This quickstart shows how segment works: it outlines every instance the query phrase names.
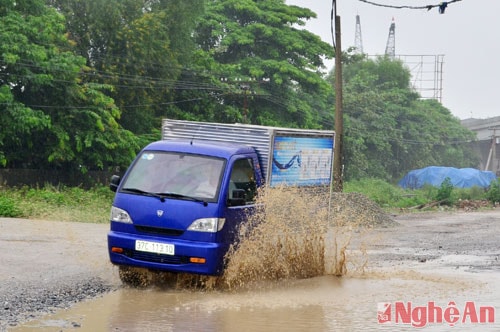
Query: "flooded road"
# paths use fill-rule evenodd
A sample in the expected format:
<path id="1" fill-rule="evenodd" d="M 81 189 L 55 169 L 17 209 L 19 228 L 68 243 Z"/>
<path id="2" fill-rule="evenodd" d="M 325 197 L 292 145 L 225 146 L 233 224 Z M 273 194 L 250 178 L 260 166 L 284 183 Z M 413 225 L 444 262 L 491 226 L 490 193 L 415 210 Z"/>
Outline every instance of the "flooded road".
<path id="1" fill-rule="evenodd" d="M 461 311 L 466 301 L 475 301 L 477 306 L 494 305 L 498 308 L 500 289 L 492 283 L 474 277 L 428 276 L 412 273 L 393 277 L 380 275 L 368 275 L 364 278 L 342 278 L 326 276 L 274 285 L 266 285 L 263 289 L 239 293 L 203 292 L 184 291 L 121 289 L 98 299 L 79 304 L 74 307 L 23 325 L 12 331 L 364 331 L 383 330 L 392 331 L 414 329 L 410 324 L 397 323 L 379 324 L 377 318 L 377 305 L 381 302 L 410 301 L 415 306 L 427 305 L 429 300 L 446 309 L 450 301 L 454 301 Z M 498 331 L 500 324 L 473 324 L 469 318 L 464 323 L 460 322 L 454 326 L 453 331 Z M 444 320 L 440 324 L 436 321 L 425 324 L 429 330 L 442 331 L 449 329 L 451 325 Z M 490 278 L 498 278 L 499 274 L 491 274 Z"/>
<path id="2" fill-rule="evenodd" d="M 153 285 L 145 289 L 135 289 L 120 286 L 117 271 L 113 270 L 110 277 L 116 285 L 116 289 L 104 295 L 11 328 L 10 331 L 241 331 L 407 331 L 422 327 L 427 331 L 500 331 L 500 246 L 499 242 L 500 210 L 468 213 L 438 213 L 400 216 L 396 218 L 399 226 L 373 229 L 365 234 L 354 233 L 347 249 L 347 274 L 342 277 L 327 275 L 297 280 L 262 281 L 244 289 L 222 290 L 171 289 Z"/>

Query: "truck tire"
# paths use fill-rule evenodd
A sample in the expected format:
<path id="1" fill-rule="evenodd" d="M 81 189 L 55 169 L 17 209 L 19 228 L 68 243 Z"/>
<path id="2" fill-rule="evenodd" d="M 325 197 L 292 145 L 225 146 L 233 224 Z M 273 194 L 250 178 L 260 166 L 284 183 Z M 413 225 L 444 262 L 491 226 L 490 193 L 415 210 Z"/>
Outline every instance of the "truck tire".
<path id="1" fill-rule="evenodd" d="M 150 273 L 147 269 L 143 268 L 124 266 L 119 266 L 119 277 L 123 284 L 132 287 L 137 288 L 135 287 L 142 288 L 147 287 L 151 284 L 153 277 L 152 273 Z"/>

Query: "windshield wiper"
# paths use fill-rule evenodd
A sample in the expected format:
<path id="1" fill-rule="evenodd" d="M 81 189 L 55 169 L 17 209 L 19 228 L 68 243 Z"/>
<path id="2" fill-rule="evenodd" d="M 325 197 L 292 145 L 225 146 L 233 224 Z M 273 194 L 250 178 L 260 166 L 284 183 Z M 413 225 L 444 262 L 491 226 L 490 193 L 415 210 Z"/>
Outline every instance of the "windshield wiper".
<path id="1" fill-rule="evenodd" d="M 170 192 L 160 193 L 147 192 L 137 188 L 124 188 L 121 190 L 125 191 L 138 194 L 159 198 L 161 202 L 165 202 L 165 198 L 176 198 L 189 200 L 202 203 L 205 207 L 209 204 L 204 200 L 202 200 L 195 197 L 190 196 L 177 193 Z"/>
<path id="2" fill-rule="evenodd" d="M 143 195 L 148 196 L 159 198 L 162 202 L 165 200 L 165 197 L 164 197 L 160 194 L 144 191 L 140 189 L 136 188 L 124 188 L 121 190 L 129 192 Z"/>
<path id="3" fill-rule="evenodd" d="M 197 202 L 203 203 L 204 206 L 207 206 L 208 204 L 206 200 L 202 200 L 198 198 L 191 196 L 181 194 L 177 193 L 170 192 L 166 192 L 164 193 L 155 193 L 155 195 L 158 195 L 164 198 L 168 197 L 172 198 L 176 198 L 189 200 Z"/>

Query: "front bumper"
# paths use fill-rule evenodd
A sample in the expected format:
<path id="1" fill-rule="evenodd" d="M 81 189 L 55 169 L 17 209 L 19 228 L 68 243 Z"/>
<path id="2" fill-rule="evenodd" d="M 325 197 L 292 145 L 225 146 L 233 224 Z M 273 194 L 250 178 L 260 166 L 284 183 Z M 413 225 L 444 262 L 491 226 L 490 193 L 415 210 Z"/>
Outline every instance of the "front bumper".
<path id="1" fill-rule="evenodd" d="M 188 241 L 184 240 L 141 235 L 110 231 L 108 234 L 108 249 L 110 260 L 113 264 L 140 267 L 160 271 L 179 272 L 208 275 L 218 275 L 222 272 L 224 264 L 224 257 L 229 246 L 219 243 Z M 175 246 L 175 251 L 174 255 L 161 254 L 145 252 L 135 250 L 135 240 L 139 240 L 170 244 Z M 205 259 L 205 263 L 193 263 L 192 260 L 201 259 Z"/>

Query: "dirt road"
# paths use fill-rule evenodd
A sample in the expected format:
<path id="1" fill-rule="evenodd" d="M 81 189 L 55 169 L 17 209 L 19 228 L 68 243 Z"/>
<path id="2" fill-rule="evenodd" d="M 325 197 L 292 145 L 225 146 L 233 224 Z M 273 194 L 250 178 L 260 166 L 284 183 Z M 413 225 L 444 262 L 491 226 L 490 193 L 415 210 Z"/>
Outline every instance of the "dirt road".
<path id="1" fill-rule="evenodd" d="M 14 326 L 18 323 L 48 312 L 67 307 L 76 302 L 106 292 L 120 284 L 112 267 L 108 262 L 106 247 L 106 234 L 109 226 L 101 224 L 90 224 L 4 218 L 0 218 L 0 306 L 0 331 L 4 331 L 9 326 Z"/>
<path id="2" fill-rule="evenodd" d="M 368 241 L 370 249 L 369 256 L 373 266 L 388 266 L 404 265 L 408 267 L 418 265 L 420 269 L 454 268 L 470 272 L 493 271 L 500 271 L 500 246 L 499 242 L 500 230 L 500 209 L 479 212 L 427 213 L 400 215 L 395 218 L 400 225 L 392 229 L 377 228 L 370 236 L 374 239 L 379 236 L 382 241 Z"/>
<path id="3" fill-rule="evenodd" d="M 2 307 L 0 313 L 0 331 L 37 317 L 45 313 L 68 307 L 77 302 L 121 287 L 116 270 L 109 262 L 106 247 L 106 237 L 108 225 L 24 220 L 18 219 L 0 218 L 0 303 Z M 464 272 L 485 273 L 489 271 L 500 271 L 500 246 L 497 241 L 500 230 L 500 209 L 479 212 L 450 212 L 410 214 L 395 216 L 398 226 L 374 229 L 364 239 L 367 249 L 368 265 L 375 268 L 402 267 L 406 269 L 429 270 L 459 270 Z"/>

